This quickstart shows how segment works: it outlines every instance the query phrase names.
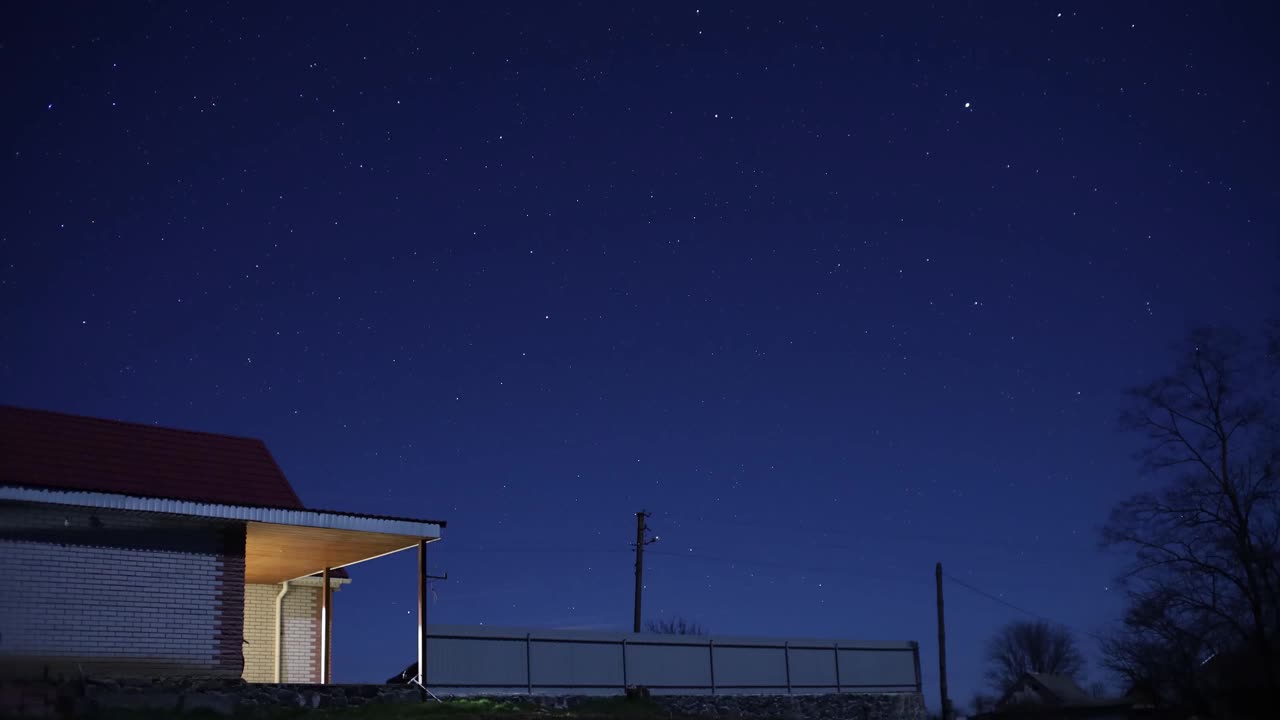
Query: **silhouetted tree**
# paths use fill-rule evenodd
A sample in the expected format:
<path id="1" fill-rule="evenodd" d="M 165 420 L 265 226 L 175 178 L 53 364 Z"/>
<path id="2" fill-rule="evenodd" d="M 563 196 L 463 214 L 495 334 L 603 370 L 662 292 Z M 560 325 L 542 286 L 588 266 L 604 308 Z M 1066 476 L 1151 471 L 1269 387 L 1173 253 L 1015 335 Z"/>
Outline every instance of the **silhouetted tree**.
<path id="1" fill-rule="evenodd" d="M 681 617 L 671 619 L 649 620 L 646 624 L 646 628 L 650 633 L 673 635 L 686 635 L 699 636 L 707 634 L 705 629 L 696 623 L 688 621 Z"/>
<path id="2" fill-rule="evenodd" d="M 1007 693 L 1025 673 L 1030 672 L 1063 675 L 1076 679 L 1082 678 L 1085 662 L 1069 629 L 1042 621 L 1015 621 L 1004 626 L 989 640 L 985 650 L 986 677 L 992 689 L 1001 695 Z"/>
<path id="3" fill-rule="evenodd" d="M 1106 666 L 1132 686 L 1163 702 L 1184 702 L 1205 710 L 1209 696 L 1218 690 L 1202 665 L 1216 655 L 1246 656 L 1244 676 L 1233 673 L 1233 681 L 1270 689 L 1276 685 L 1280 620 L 1280 419 L 1276 412 L 1276 336 L 1256 342 L 1230 330 L 1208 329 L 1191 333 L 1171 374 L 1131 391 L 1132 406 L 1122 417 L 1124 424 L 1146 438 L 1141 455 L 1146 471 L 1164 482 L 1158 490 L 1138 494 L 1116 506 L 1103 530 L 1103 546 L 1131 551 L 1135 560 L 1120 579 L 1129 603 L 1121 624 L 1104 647 Z"/>

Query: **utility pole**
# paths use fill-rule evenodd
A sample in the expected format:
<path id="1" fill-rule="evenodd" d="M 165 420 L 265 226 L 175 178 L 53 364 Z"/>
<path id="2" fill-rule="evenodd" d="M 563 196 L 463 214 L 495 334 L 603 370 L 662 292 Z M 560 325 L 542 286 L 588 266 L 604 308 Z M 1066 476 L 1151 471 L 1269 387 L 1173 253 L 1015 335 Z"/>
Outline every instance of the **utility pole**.
<path id="1" fill-rule="evenodd" d="M 635 550 L 636 554 L 635 567 L 635 587 L 633 632 L 638 634 L 641 630 L 642 614 L 643 560 L 643 550 L 646 545 L 658 541 L 657 537 L 646 539 L 646 533 L 649 529 L 646 524 L 646 519 L 651 515 L 643 510 L 636 513 L 636 535 Z"/>
<path id="2" fill-rule="evenodd" d="M 951 720 L 951 704 L 948 696 L 946 662 L 946 645 L 944 611 L 943 582 L 942 564 L 938 562 L 935 567 L 936 595 L 938 634 L 939 647 L 940 697 L 942 716 L 942 720 Z"/>

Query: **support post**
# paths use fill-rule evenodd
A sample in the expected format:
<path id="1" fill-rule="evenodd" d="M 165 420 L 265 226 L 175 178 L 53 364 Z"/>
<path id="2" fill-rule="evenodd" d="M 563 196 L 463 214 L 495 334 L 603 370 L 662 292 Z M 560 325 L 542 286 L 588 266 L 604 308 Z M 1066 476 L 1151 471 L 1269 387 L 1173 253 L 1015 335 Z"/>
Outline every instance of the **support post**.
<path id="1" fill-rule="evenodd" d="M 320 679 L 320 683 L 326 685 L 331 683 L 331 653 L 332 631 L 332 591 L 330 582 L 331 578 L 331 568 L 325 567 L 322 573 L 322 601 Z"/>
<path id="2" fill-rule="evenodd" d="M 714 639 L 708 639 L 709 657 L 710 678 L 711 688 L 711 694 L 715 696 L 716 692 L 715 665 L 714 660 Z"/>
<path id="3" fill-rule="evenodd" d="M 836 686 L 837 694 L 842 693 L 841 680 L 839 646 L 837 641 L 834 645 L 834 661 Z"/>
<path id="4" fill-rule="evenodd" d="M 526 680 L 527 692 L 531 697 L 533 694 L 531 648 L 531 633 L 526 633 Z"/>
<path id="5" fill-rule="evenodd" d="M 622 670 L 623 690 L 625 694 L 628 687 L 628 675 L 627 652 L 627 639 L 624 637 L 621 644 L 622 652 Z"/>
<path id="6" fill-rule="evenodd" d="M 418 598 L 418 645 L 417 649 L 418 679 L 421 688 L 427 692 L 427 647 L 428 641 L 427 634 L 428 624 L 427 610 L 428 606 L 427 543 L 426 539 L 420 539 L 418 546 L 417 580 Z"/>
<path id="7" fill-rule="evenodd" d="M 921 666 L 919 644 L 917 641 L 911 641 L 916 687 L 917 692 L 923 693 Z"/>
<path id="8" fill-rule="evenodd" d="M 936 597 L 939 652 L 939 673 L 941 713 L 942 720 L 951 720 L 951 709 L 947 685 L 946 658 L 946 644 L 944 611 L 943 578 L 942 564 L 938 562 L 935 567 Z"/>
<path id="9" fill-rule="evenodd" d="M 793 690 L 792 686 L 790 662 L 789 641 L 784 642 L 784 657 L 787 693 L 792 694 Z"/>

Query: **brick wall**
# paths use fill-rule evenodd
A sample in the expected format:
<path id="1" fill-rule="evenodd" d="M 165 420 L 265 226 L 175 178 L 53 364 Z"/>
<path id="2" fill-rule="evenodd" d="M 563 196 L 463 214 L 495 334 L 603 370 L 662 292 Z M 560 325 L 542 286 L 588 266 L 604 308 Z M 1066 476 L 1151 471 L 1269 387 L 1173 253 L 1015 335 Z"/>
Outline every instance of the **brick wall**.
<path id="1" fill-rule="evenodd" d="M 0 666 L 22 670 L 49 668 L 112 675 L 163 674 L 240 676 L 243 664 L 244 526 L 238 524 L 151 513 L 136 513 L 0 501 Z"/>
<path id="2" fill-rule="evenodd" d="M 283 602 L 281 681 L 287 683 L 320 683 L 319 672 L 320 617 L 321 606 L 320 593 L 321 585 L 319 579 L 308 578 L 292 582 Z M 245 585 L 244 623 L 246 644 L 244 679 L 250 682 L 274 683 L 274 664 L 275 603 L 281 585 Z M 336 591 L 342 581 L 334 580 L 330 584 Z"/>
<path id="3" fill-rule="evenodd" d="M 275 611 L 274 603 L 280 587 L 276 585 L 247 584 L 245 588 L 244 627 L 244 670 L 243 677 L 246 681 L 259 683 L 274 682 L 274 648 Z"/>
<path id="4" fill-rule="evenodd" d="M 318 583 L 314 586 L 291 587 L 289 594 L 285 596 L 284 613 L 284 630 L 282 678 L 284 682 L 300 683 L 319 682 L 320 587 Z"/>

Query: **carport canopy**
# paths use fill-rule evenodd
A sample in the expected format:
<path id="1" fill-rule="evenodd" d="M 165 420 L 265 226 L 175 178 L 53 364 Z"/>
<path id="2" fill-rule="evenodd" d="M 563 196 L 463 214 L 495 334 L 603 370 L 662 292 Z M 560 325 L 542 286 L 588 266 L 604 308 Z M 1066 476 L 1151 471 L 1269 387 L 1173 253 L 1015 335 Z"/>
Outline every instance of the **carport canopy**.
<path id="1" fill-rule="evenodd" d="M 308 576 L 330 569 L 337 569 L 404 550 L 416 548 L 421 540 L 432 541 L 440 538 L 439 524 L 396 519 L 364 517 L 366 529 L 251 521 L 247 523 L 245 567 L 245 582 L 253 584 L 273 584 Z M 415 528 L 403 526 L 410 524 L 422 526 Z"/>

